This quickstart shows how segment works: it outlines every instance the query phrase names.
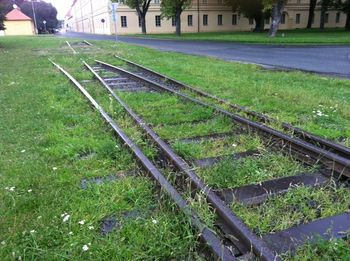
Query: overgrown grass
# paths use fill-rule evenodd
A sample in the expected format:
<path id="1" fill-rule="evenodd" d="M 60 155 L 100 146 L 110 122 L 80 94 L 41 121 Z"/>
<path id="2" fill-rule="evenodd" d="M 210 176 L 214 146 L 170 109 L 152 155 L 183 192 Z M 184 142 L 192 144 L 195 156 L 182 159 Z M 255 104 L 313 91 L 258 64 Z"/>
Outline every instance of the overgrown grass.
<path id="1" fill-rule="evenodd" d="M 81 66 L 80 56 L 73 56 L 66 47 L 63 40 L 51 38 L 7 37 L 0 40 L 0 58 L 2 62 L 0 66 L 0 131 L 1 135 L 0 154 L 0 260 L 110 260 L 162 260 L 195 258 L 196 237 L 185 217 L 165 198 L 160 201 L 155 193 L 155 186 L 149 179 L 141 176 L 124 178 L 101 186 L 92 185 L 85 191 L 79 187 L 82 178 L 107 176 L 117 172 L 135 169 L 137 165 L 129 151 L 115 138 L 110 129 L 91 108 L 83 97 L 49 62 L 47 58 L 52 58 L 70 71 L 80 80 L 91 79 L 91 74 L 87 72 L 80 72 Z M 118 219 L 119 226 L 106 237 L 100 234 L 101 219 L 115 214 Z M 140 211 L 143 215 L 133 218 L 123 218 L 123 213 L 135 210 Z M 141 138 L 140 134 L 134 134 L 134 138 L 140 142 Z M 125 126 L 129 125 L 121 116 L 120 120 Z M 116 119 L 122 114 L 115 113 Z M 152 149 L 146 154 L 153 155 Z"/>
<path id="2" fill-rule="evenodd" d="M 332 78 L 299 72 L 277 72 L 265 71 L 254 65 L 242 64 L 205 57 L 192 56 L 168 52 L 162 52 L 141 47 L 126 46 L 122 43 L 117 51 L 119 55 L 196 87 L 229 101 L 266 114 L 271 117 L 281 121 L 285 121 L 321 136 L 331 139 L 340 141 L 344 144 L 350 146 L 350 103 L 350 80 Z M 117 60 L 112 57 L 107 57 L 105 61 L 117 64 Z M 108 47 L 108 43 L 97 43 L 102 46 Z"/>
<path id="3" fill-rule="evenodd" d="M 286 156 L 280 154 L 268 153 L 265 152 L 258 156 L 248 157 L 237 161 L 233 161 L 230 159 L 225 160 L 209 168 L 197 170 L 206 183 L 214 187 L 223 188 L 235 188 L 246 185 L 253 184 L 257 184 L 264 181 L 282 177 L 297 175 L 303 172 L 312 170 L 303 166 L 292 159 Z"/>
<path id="4" fill-rule="evenodd" d="M 179 38 L 174 34 L 159 34 L 137 35 L 133 35 L 137 37 L 142 37 L 162 39 L 194 40 L 217 41 L 224 41 L 242 43 L 274 44 L 306 44 L 310 45 L 331 44 L 350 44 L 350 40 L 349 33 L 343 29 L 326 29 L 322 31 L 317 29 L 307 30 L 298 29 L 294 30 L 280 30 L 275 38 L 269 38 L 267 32 L 260 33 L 250 32 L 219 32 L 197 33 L 183 33 Z"/>
<path id="5" fill-rule="evenodd" d="M 301 186 L 290 191 L 283 195 L 271 199 L 261 205 L 249 207 L 244 206 L 239 203 L 232 203 L 232 209 L 238 216 L 242 218 L 251 229 L 258 234 L 262 234 L 280 231 L 295 225 L 306 223 L 321 218 L 332 216 L 343 213 L 349 209 L 350 197 L 347 188 L 337 188 L 334 184 L 330 183 L 329 185 L 323 188 L 310 188 Z"/>
<path id="6" fill-rule="evenodd" d="M 49 38 L 1 38 L 0 56 L 8 62 L 0 66 L 0 106 L 2 113 L 0 117 L 1 144 L 0 175 L 0 212 L 0 259 L 11 259 L 14 251 L 16 257 L 53 260 L 70 259 L 78 260 L 95 259 L 144 260 L 195 259 L 196 238 L 187 221 L 167 200 L 158 200 L 154 195 L 154 184 L 144 177 L 131 177 L 101 186 L 92 186 L 83 191 L 79 187 L 81 178 L 103 176 L 136 168 L 132 155 L 114 138 L 109 129 L 91 109 L 83 98 L 60 73 L 49 64 L 47 57 L 51 58 L 60 64 L 80 80 L 92 80 L 92 75 L 87 71 L 81 71 L 81 58 L 91 63 L 95 58 L 116 64 L 122 64 L 111 56 L 115 52 L 174 77 L 209 91 L 216 95 L 261 111 L 266 111 L 277 118 L 290 120 L 330 138 L 349 137 L 349 83 L 344 80 L 331 79 L 302 73 L 268 72 L 259 71 L 258 67 L 178 54 L 161 53 L 150 49 L 106 42 L 97 42 L 90 52 L 73 56 L 62 40 Z M 300 205 L 306 195 L 323 206 L 321 214 L 326 216 L 348 210 L 348 199 L 345 189 L 336 190 L 331 187 L 324 190 L 311 190 L 302 187 L 295 195 L 289 194 L 270 200 L 262 206 L 250 209 L 235 204 L 235 209 L 250 226 L 260 229 L 258 222 L 263 219 L 260 232 L 282 229 L 288 225 L 312 219 L 320 213 L 313 208 L 314 204 L 299 215 L 292 216 L 288 222 L 284 218 L 277 226 L 273 221 L 286 215 L 288 204 Z M 174 124 L 182 120 L 177 118 L 154 128 L 163 139 L 177 139 L 233 131 L 235 127 L 231 120 L 223 117 L 206 118 L 207 112 L 202 111 L 198 114 L 207 122 Z M 155 150 L 145 141 L 144 136 L 125 114 L 106 94 L 100 86 L 93 84 L 84 84 L 97 99 L 146 153 L 150 157 L 155 157 Z M 280 159 L 259 165 L 255 160 L 240 169 L 244 182 L 249 183 L 273 177 L 271 173 L 283 176 L 293 174 L 301 168 L 292 164 L 279 168 L 275 161 L 286 163 Z M 144 94 L 139 101 L 134 97 L 127 102 L 135 106 L 140 105 L 160 114 L 167 104 L 176 105 L 176 114 L 186 111 L 201 111 L 199 108 L 183 106 L 170 96 L 165 99 L 148 100 Z M 122 226 L 107 237 L 100 236 L 98 227 L 102 218 L 114 214 L 120 218 Z M 221 169 L 227 173 L 218 175 L 211 181 L 213 185 L 226 187 L 227 182 L 237 185 L 227 166 Z M 320 122 L 312 111 L 319 108 L 333 110 L 336 106 L 334 114 L 324 111 L 333 122 Z M 210 224 L 212 218 L 205 203 L 199 200 L 193 203 Z M 122 219 L 122 212 L 139 209 L 144 215 L 135 219 Z M 63 213 L 71 214 L 69 222 L 63 222 Z M 261 171 L 249 177 L 248 169 Z M 85 244 L 90 248 L 85 253 L 82 248 Z M 21 75 L 16 76 L 19 66 L 22 70 Z M 328 252 L 330 256 L 338 257 L 336 253 Z M 78 224 L 82 220 L 86 220 L 84 225 Z M 339 248 L 339 254 L 345 253 Z"/>

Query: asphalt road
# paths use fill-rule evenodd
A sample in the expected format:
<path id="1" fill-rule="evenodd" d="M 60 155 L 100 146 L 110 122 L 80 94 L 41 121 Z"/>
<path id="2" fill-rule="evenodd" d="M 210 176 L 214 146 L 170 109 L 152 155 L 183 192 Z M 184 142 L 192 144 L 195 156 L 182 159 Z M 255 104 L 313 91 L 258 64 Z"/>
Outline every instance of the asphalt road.
<path id="1" fill-rule="evenodd" d="M 197 41 L 165 40 L 138 38 L 123 36 L 119 36 L 118 40 L 122 42 L 146 46 L 164 51 L 171 51 L 195 55 L 210 56 L 226 60 L 259 64 L 269 68 L 280 68 L 293 69 L 348 78 L 350 79 L 350 46 L 290 46 L 268 45 L 241 44 L 225 42 L 207 41 Z M 80 38 L 88 40 L 115 40 L 115 36 L 97 35 L 70 32 L 59 35 L 62 37 L 69 37 Z"/>

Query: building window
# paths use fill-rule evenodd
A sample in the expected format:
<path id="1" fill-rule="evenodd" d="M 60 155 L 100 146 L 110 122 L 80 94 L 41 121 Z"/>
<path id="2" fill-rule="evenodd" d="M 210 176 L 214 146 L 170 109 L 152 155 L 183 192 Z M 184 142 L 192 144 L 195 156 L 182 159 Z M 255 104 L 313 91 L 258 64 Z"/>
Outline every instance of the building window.
<path id="1" fill-rule="evenodd" d="M 286 19 L 286 15 L 284 12 L 281 17 L 281 24 L 285 24 Z"/>
<path id="2" fill-rule="evenodd" d="M 172 21 L 172 26 L 175 27 L 176 25 L 176 20 L 173 16 Z"/>
<path id="3" fill-rule="evenodd" d="M 340 23 L 340 12 L 337 12 L 336 15 L 336 23 Z"/>
<path id="4" fill-rule="evenodd" d="M 188 26 L 193 26 L 193 16 L 192 15 L 188 15 L 187 19 L 188 17 Z"/>
<path id="5" fill-rule="evenodd" d="M 296 14 L 296 24 L 300 24 L 300 19 L 301 15 L 300 14 Z"/>
<path id="6" fill-rule="evenodd" d="M 218 24 L 219 26 L 223 25 L 223 17 L 220 13 L 218 16 Z"/>
<path id="7" fill-rule="evenodd" d="M 161 17 L 158 15 L 156 15 L 155 18 L 155 23 L 156 27 L 161 27 Z"/>
<path id="8" fill-rule="evenodd" d="M 324 18 L 324 22 L 327 23 L 328 23 L 329 19 L 329 13 L 326 13 Z"/>
<path id="9" fill-rule="evenodd" d="M 203 16 L 203 26 L 207 26 L 208 24 L 208 15 L 206 14 L 204 15 Z"/>
<path id="10" fill-rule="evenodd" d="M 232 17 L 232 25 L 237 25 L 237 14 L 233 14 Z"/>
<path id="11" fill-rule="evenodd" d="M 204 3 L 202 4 L 207 4 L 209 2 L 206 0 L 201 1 Z"/>
<path id="12" fill-rule="evenodd" d="M 159 4 L 160 2 L 160 0 L 154 0 L 155 5 L 156 4 Z"/>
<path id="13" fill-rule="evenodd" d="M 254 19 L 253 18 L 249 18 L 249 25 L 253 25 L 254 23 Z"/>
<path id="14" fill-rule="evenodd" d="M 121 27 L 127 27 L 127 17 L 125 16 L 121 16 Z"/>

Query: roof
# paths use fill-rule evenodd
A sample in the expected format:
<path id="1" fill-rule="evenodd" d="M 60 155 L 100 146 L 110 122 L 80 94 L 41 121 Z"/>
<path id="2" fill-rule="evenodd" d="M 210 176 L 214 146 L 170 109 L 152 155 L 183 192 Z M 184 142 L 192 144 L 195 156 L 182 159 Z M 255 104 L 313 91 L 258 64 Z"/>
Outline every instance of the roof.
<path id="1" fill-rule="evenodd" d="M 31 18 L 27 16 L 18 9 L 16 8 L 14 9 L 8 13 L 6 15 L 6 20 L 10 21 L 27 20 L 32 20 Z"/>

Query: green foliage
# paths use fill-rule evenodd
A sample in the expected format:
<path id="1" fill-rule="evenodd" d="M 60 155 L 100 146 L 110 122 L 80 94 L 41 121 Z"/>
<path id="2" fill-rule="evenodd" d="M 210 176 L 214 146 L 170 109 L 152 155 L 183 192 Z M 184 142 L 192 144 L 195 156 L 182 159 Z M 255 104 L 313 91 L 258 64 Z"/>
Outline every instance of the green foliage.
<path id="1" fill-rule="evenodd" d="M 161 12 L 163 17 L 170 18 L 174 18 L 179 14 L 181 14 L 183 10 L 185 10 L 191 3 L 191 1 L 189 0 L 162 0 L 161 3 Z"/>
<path id="2" fill-rule="evenodd" d="M 248 18 L 253 18 L 258 14 L 262 12 L 264 8 L 263 1 L 264 0 L 227 0 L 224 2 L 228 5 L 232 7 L 233 11 L 241 13 Z"/>
<path id="3" fill-rule="evenodd" d="M 35 10 L 37 27 L 39 31 L 44 31 L 44 26 L 43 22 L 44 20 L 47 22 L 46 25 L 47 30 L 56 29 L 59 25 L 57 18 L 57 11 L 55 7 L 50 3 L 47 3 L 43 1 L 41 2 L 33 2 Z M 23 2 L 20 6 L 22 12 L 33 19 L 32 3 L 30 2 Z"/>

